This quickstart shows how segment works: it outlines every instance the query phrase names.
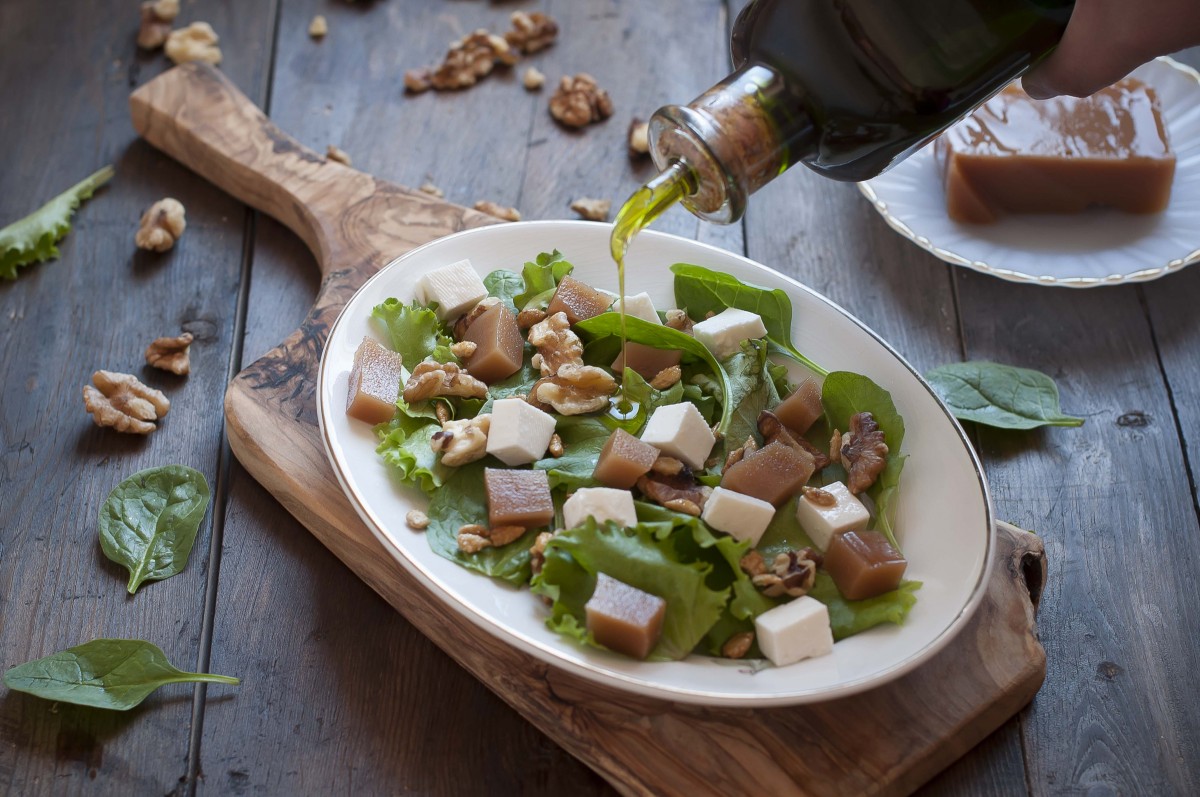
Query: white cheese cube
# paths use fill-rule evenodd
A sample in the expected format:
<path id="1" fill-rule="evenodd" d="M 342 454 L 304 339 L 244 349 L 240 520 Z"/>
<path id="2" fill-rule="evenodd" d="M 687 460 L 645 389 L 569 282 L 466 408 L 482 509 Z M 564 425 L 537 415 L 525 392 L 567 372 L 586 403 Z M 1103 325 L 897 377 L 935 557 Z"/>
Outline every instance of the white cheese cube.
<path id="1" fill-rule="evenodd" d="M 626 296 L 623 302 L 619 298 L 612 309 L 619 311 L 623 303 L 625 311 L 628 316 L 642 319 L 655 324 L 661 324 L 661 320 L 648 293 L 644 292 L 631 296 Z"/>
<path id="2" fill-rule="evenodd" d="M 766 335 L 767 330 L 760 316 L 738 308 L 728 308 L 722 312 L 695 324 L 692 331 L 694 337 L 709 349 L 717 360 L 723 360 L 738 351 L 742 341 L 761 338 Z"/>
<path id="3" fill-rule="evenodd" d="M 557 423 L 552 416 L 534 407 L 524 400 L 517 398 L 495 400 L 491 412 L 492 417 L 487 439 L 486 451 L 511 467 L 531 463 L 544 457 Z"/>
<path id="4" fill-rule="evenodd" d="M 418 301 L 424 304 L 438 303 L 437 314 L 443 320 L 452 320 L 471 309 L 480 301 L 487 296 L 487 289 L 469 261 L 465 259 L 426 273 L 419 278 L 415 286 L 415 295 Z"/>
<path id="5" fill-rule="evenodd" d="M 695 405 L 687 401 L 677 404 L 660 406 L 656 408 L 646 424 L 640 436 L 641 440 L 654 446 L 664 453 L 682 461 L 693 469 L 701 469 L 715 442 L 713 433 Z"/>
<path id="6" fill-rule="evenodd" d="M 869 512 L 860 500 L 841 482 L 834 482 L 820 489 L 835 498 L 835 503 L 831 506 L 824 506 L 802 495 L 797 500 L 797 520 L 814 544 L 822 551 L 826 550 L 834 535 L 849 530 L 863 530 L 870 519 Z"/>
<path id="7" fill-rule="evenodd" d="M 825 655 L 832 651 L 833 639 L 827 606 L 809 596 L 804 596 L 769 610 L 755 617 L 756 638 L 762 652 L 777 666 L 783 666 L 797 662 L 803 659 Z"/>
<path id="8" fill-rule="evenodd" d="M 774 507 L 768 502 L 717 486 L 706 500 L 701 517 L 703 521 L 716 530 L 726 533 L 738 540 L 750 540 L 752 547 L 757 546 L 762 536 L 772 519 L 775 511 Z"/>
<path id="9" fill-rule="evenodd" d="M 563 503 L 563 512 L 564 524 L 567 529 L 575 528 L 583 524 L 589 516 L 595 519 L 596 523 L 601 525 L 610 520 L 623 527 L 637 526 L 637 518 L 632 493 L 626 489 L 604 488 L 580 488 Z"/>

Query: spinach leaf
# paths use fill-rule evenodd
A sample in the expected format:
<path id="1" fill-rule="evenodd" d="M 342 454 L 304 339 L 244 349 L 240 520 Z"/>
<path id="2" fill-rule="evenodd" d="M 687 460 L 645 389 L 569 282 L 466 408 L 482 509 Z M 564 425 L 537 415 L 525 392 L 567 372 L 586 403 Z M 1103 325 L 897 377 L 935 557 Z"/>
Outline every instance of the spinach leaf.
<path id="1" fill-rule="evenodd" d="M 611 414 L 605 414 L 598 417 L 610 429 L 621 428 L 635 436 L 639 433 L 654 410 L 661 406 L 680 403 L 683 398 L 683 385 L 679 382 L 662 391 L 653 388 L 640 374 L 626 367 L 622 379 L 623 397 L 634 404 L 634 409 L 628 417 L 618 418 Z"/>
<path id="2" fill-rule="evenodd" d="M 118 484 L 110 493 L 99 513 L 99 534 L 101 547 L 106 557 L 130 570 L 127 591 L 132 595 L 144 581 L 162 580 L 181 572 L 185 567 L 210 499 L 210 491 L 203 474 L 191 468 L 179 464 L 141 470 Z"/>
<path id="3" fill-rule="evenodd" d="M 523 292 L 525 287 L 521 275 L 506 269 L 499 269 L 491 272 L 482 280 L 489 296 L 499 298 L 509 309 L 515 313 L 517 309 L 513 298 Z"/>
<path id="4" fill-rule="evenodd" d="M 3 681 L 10 689 L 28 693 L 44 699 L 106 709 L 127 710 L 136 706 L 161 685 L 174 683 L 204 682 L 239 685 L 239 678 L 213 674 L 184 672 L 171 665 L 160 648 L 146 641 L 131 639 L 97 639 L 49 656 L 19 665 L 5 672 Z"/>
<path id="5" fill-rule="evenodd" d="M 549 456 L 534 463 L 533 468 L 546 470 L 551 489 L 564 486 L 570 489 L 598 486 L 592 475 L 600 453 L 611 432 L 609 427 L 598 417 L 568 416 L 559 419 L 556 430 L 563 442 L 563 455 L 557 458 Z"/>
<path id="6" fill-rule="evenodd" d="M 767 357 L 768 347 L 760 341 L 746 341 L 741 350 L 727 359 L 723 365 L 729 376 L 730 387 L 729 402 L 735 407 L 726 438 L 730 447 L 740 446 L 749 436 L 761 443 L 757 428 L 758 417 L 762 410 L 775 406 L 780 400 Z"/>
<path id="7" fill-rule="evenodd" d="M 37 262 L 42 262 L 57 258 L 60 253 L 56 245 L 71 229 L 71 217 L 83 201 L 91 197 L 96 189 L 108 182 L 116 172 L 112 166 L 106 166 L 57 196 L 29 215 L 0 229 L 0 278 L 11 280 L 16 279 L 18 268 Z"/>
<path id="8" fill-rule="evenodd" d="M 792 305 L 787 293 L 780 289 L 771 290 L 743 282 L 728 274 L 685 263 L 677 263 L 670 267 L 675 276 L 674 285 L 677 306 L 686 309 L 693 318 L 702 318 L 709 312 L 718 313 L 732 307 L 760 315 L 767 330 L 767 338 L 785 355 L 821 375 L 829 373 L 799 352 L 791 341 Z"/>
<path id="9" fill-rule="evenodd" d="M 550 253 L 540 253 L 533 261 L 525 263 L 522 271 L 524 290 L 513 298 L 516 309 L 546 309 L 559 281 L 573 271 L 573 265 L 564 259 L 558 249 Z"/>
<path id="10" fill-rule="evenodd" d="M 407 306 L 395 298 L 389 298 L 372 309 L 372 317 L 381 323 L 387 331 L 391 348 L 402 355 L 404 366 L 410 370 L 417 364 L 431 357 L 439 362 L 458 362 L 449 349 L 453 341 L 447 333 L 434 311 L 415 302 Z"/>
<path id="11" fill-rule="evenodd" d="M 694 338 L 675 329 L 659 324 L 653 324 L 643 319 L 631 316 L 625 318 L 628 340 L 659 349 L 683 351 L 684 357 L 702 361 L 720 382 L 725 396 L 731 395 L 728 375 L 706 347 Z M 576 331 L 591 339 L 620 334 L 620 314 L 613 312 L 606 312 L 575 324 Z M 723 434 L 727 431 L 732 418 L 733 407 L 731 402 L 723 402 L 719 431 Z"/>
<path id="12" fill-rule="evenodd" d="M 945 364 L 928 372 L 926 378 L 957 419 L 1005 429 L 1031 429 L 1043 426 L 1079 427 L 1085 419 L 1066 415 L 1061 411 L 1059 391 L 1052 378 L 1039 371 L 983 361 Z"/>

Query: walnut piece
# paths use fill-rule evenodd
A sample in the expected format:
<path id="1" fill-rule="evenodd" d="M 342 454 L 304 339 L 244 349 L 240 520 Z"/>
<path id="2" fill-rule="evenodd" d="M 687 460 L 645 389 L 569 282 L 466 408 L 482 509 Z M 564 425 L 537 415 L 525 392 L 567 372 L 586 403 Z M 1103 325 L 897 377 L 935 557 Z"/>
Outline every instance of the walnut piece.
<path id="1" fill-rule="evenodd" d="M 474 354 L 477 349 L 477 344 L 471 341 L 462 340 L 451 345 L 450 350 L 453 355 L 460 359 L 468 359 Z"/>
<path id="2" fill-rule="evenodd" d="M 171 32 L 171 23 L 177 16 L 180 10 L 179 0 L 148 0 L 141 4 L 140 12 L 141 16 L 140 28 L 137 37 L 137 46 L 147 50 L 154 50 L 163 46 Z"/>
<path id="3" fill-rule="evenodd" d="M 649 154 L 649 141 L 648 122 L 634 116 L 631 120 L 627 133 L 627 141 L 630 154 L 635 158 Z"/>
<path id="4" fill-rule="evenodd" d="M 765 574 L 767 571 L 765 561 L 760 553 L 756 550 L 752 549 L 739 560 L 739 566 L 743 571 L 752 576 Z"/>
<path id="5" fill-rule="evenodd" d="M 135 236 L 135 242 L 138 248 L 149 251 L 164 252 L 170 250 L 186 229 L 185 208 L 178 200 L 168 197 L 155 202 L 141 217 L 138 230 Z"/>
<path id="6" fill-rule="evenodd" d="M 534 67 L 528 67 L 523 74 L 522 81 L 524 88 L 530 91 L 536 91 L 541 89 L 545 82 L 546 78 L 544 74 Z"/>
<path id="7" fill-rule="evenodd" d="M 823 489 L 806 486 L 802 487 L 802 495 L 804 499 L 815 505 L 825 507 L 831 507 L 836 505 L 837 501 L 835 496 Z"/>
<path id="8" fill-rule="evenodd" d="M 609 117 L 613 112 L 613 105 L 608 93 L 599 87 L 594 78 L 584 72 L 572 76 L 564 76 L 549 103 L 551 116 L 565 126 L 579 128 Z"/>
<path id="9" fill-rule="evenodd" d="M 165 42 L 165 54 L 176 64 L 191 62 L 202 62 L 217 66 L 222 60 L 222 55 L 217 43 L 220 39 L 207 22 L 194 22 L 188 26 L 171 32 Z"/>
<path id="10" fill-rule="evenodd" d="M 520 311 L 517 316 L 518 328 L 527 330 L 536 324 L 544 320 L 548 314 L 543 310 L 530 308 Z"/>
<path id="11" fill-rule="evenodd" d="M 694 323 L 683 309 L 670 309 L 665 312 L 666 318 L 665 325 L 671 328 L 685 333 L 691 335 Z"/>
<path id="12" fill-rule="evenodd" d="M 145 358 L 148 365 L 179 375 L 189 374 L 190 368 L 189 348 L 195 337 L 189 332 L 184 332 L 176 337 L 164 337 L 156 338 L 148 347 L 145 352 Z"/>
<path id="13" fill-rule="evenodd" d="M 328 32 L 328 26 L 326 18 L 322 15 L 315 15 L 311 21 L 308 30 L 308 34 L 311 38 L 318 39 L 323 38 Z"/>
<path id="14" fill-rule="evenodd" d="M 690 471 L 685 463 L 678 459 L 662 454 L 660 454 L 652 465 L 651 472 L 665 476 L 675 476 L 686 471 Z"/>
<path id="15" fill-rule="evenodd" d="M 753 437 L 748 435 L 747 439 L 743 445 L 728 452 L 723 466 L 723 470 L 727 470 L 733 465 L 742 460 L 748 454 L 756 451 L 758 447 Z"/>
<path id="16" fill-rule="evenodd" d="M 673 386 L 681 379 L 682 373 L 680 366 L 674 365 L 663 369 L 656 374 L 654 378 L 649 382 L 650 386 L 656 390 L 665 390 Z"/>
<path id="17" fill-rule="evenodd" d="M 453 338 L 457 341 L 462 341 L 469 327 L 474 321 L 491 307 L 500 303 L 500 300 L 496 297 L 485 297 L 469 311 L 458 317 L 455 321 L 451 331 Z"/>
<path id="18" fill-rule="evenodd" d="M 724 657 L 732 659 L 741 659 L 748 653 L 754 641 L 755 636 L 753 632 L 746 631 L 732 635 L 722 646 L 721 652 Z"/>
<path id="19" fill-rule="evenodd" d="M 510 18 L 513 28 L 503 35 L 507 43 L 524 54 L 532 54 L 544 49 L 554 43 L 558 32 L 558 25 L 552 18 L 541 12 L 514 11 Z"/>
<path id="20" fill-rule="evenodd" d="M 455 396 L 484 399 L 487 395 L 487 385 L 462 370 L 455 364 L 426 361 L 418 364 L 412 371 L 403 391 L 404 400 L 409 404 L 439 396 Z"/>
<path id="21" fill-rule="evenodd" d="M 91 378 L 95 386 L 84 385 L 83 394 L 86 411 L 92 414 L 95 425 L 114 428 L 118 432 L 138 434 L 148 434 L 156 429 L 154 422 L 169 412 L 170 403 L 164 394 L 143 384 L 133 375 L 102 370 L 97 370 Z"/>
<path id="22" fill-rule="evenodd" d="M 531 569 L 534 574 L 540 573 L 545 561 L 545 549 L 547 544 L 554 537 L 554 532 L 541 532 L 536 538 L 534 543 L 529 550 Z"/>
<path id="23" fill-rule="evenodd" d="M 405 520 L 409 528 L 415 530 L 425 530 L 429 525 L 430 521 L 426 513 L 416 510 L 411 510 L 406 513 Z"/>
<path id="24" fill-rule="evenodd" d="M 885 436 L 870 412 L 859 412 L 850 418 L 850 432 L 843 436 L 840 450 L 841 460 L 848 470 L 848 488 L 852 494 L 858 494 L 868 489 L 876 480 L 886 465 L 886 457 L 889 451 L 885 441 Z"/>
<path id="25" fill-rule="evenodd" d="M 636 485 L 645 497 L 671 510 L 696 516 L 700 515 L 710 491 L 698 483 L 690 469 L 685 469 L 673 475 L 652 471 L 638 479 Z"/>
<path id="26" fill-rule="evenodd" d="M 548 450 L 551 456 L 555 458 L 559 458 L 563 456 L 565 452 L 563 442 L 561 436 L 557 433 L 553 433 L 548 446 Z"/>
<path id="27" fill-rule="evenodd" d="M 445 194 L 440 188 L 431 182 L 428 181 L 423 183 L 419 186 L 418 190 L 431 196 L 438 198 L 443 198 Z"/>
<path id="28" fill-rule="evenodd" d="M 571 363 L 561 366 L 553 377 L 544 378 L 535 383 L 532 394 L 536 400 L 550 405 L 561 415 L 578 415 L 605 409 L 609 404 L 609 398 L 617 389 L 616 381 L 610 373 L 598 367 Z"/>
<path id="29" fill-rule="evenodd" d="M 493 527 L 489 530 L 487 535 L 492 545 L 498 547 L 506 545 L 515 541 L 521 537 L 527 531 L 524 527 L 517 525 L 509 525 L 507 526 L 499 526 Z"/>
<path id="30" fill-rule="evenodd" d="M 570 327 L 570 323 L 565 312 L 560 311 L 531 326 L 527 337 L 530 344 L 537 348 L 540 360 L 537 366 L 544 377 L 554 377 L 565 364 L 583 366 L 583 343 Z"/>
<path id="31" fill-rule="evenodd" d="M 463 38 L 452 43 L 441 64 L 434 67 L 409 70 L 404 75 L 405 88 L 412 93 L 419 93 L 431 88 L 441 91 L 464 89 L 473 85 L 492 72 L 497 63 L 512 66 L 516 61 L 517 55 L 504 38 L 490 33 L 485 29 L 479 29 Z"/>
<path id="32" fill-rule="evenodd" d="M 771 571 L 752 575 L 752 581 L 767 597 L 780 597 L 786 595 L 793 597 L 800 597 L 808 593 L 815 581 L 817 568 L 822 564 L 822 557 L 812 549 L 807 547 L 796 551 L 778 554 L 772 564 Z"/>
<path id="33" fill-rule="evenodd" d="M 334 161 L 342 164 L 346 166 L 352 166 L 352 160 L 349 154 L 340 148 L 330 143 L 327 147 L 326 156 L 328 160 Z"/>
<path id="34" fill-rule="evenodd" d="M 611 207 L 611 199 L 581 198 L 572 201 L 569 208 L 585 220 L 600 221 L 607 220 Z"/>
<path id="35" fill-rule="evenodd" d="M 443 465 L 455 467 L 482 459 L 486 454 L 487 437 L 490 429 L 490 414 L 484 413 L 473 418 L 447 421 L 442 424 L 442 429 L 431 436 L 430 446 L 433 451 L 441 454 L 441 461 Z"/>
<path id="36" fill-rule="evenodd" d="M 478 211 L 506 221 L 520 221 L 521 216 L 518 210 L 512 207 L 504 206 L 488 200 L 482 200 L 474 203 L 474 209 Z"/>
<path id="37" fill-rule="evenodd" d="M 464 553 L 472 554 L 491 546 L 492 542 L 483 534 L 487 531 L 483 526 L 476 524 L 470 524 L 461 527 L 456 537 L 457 546 Z"/>

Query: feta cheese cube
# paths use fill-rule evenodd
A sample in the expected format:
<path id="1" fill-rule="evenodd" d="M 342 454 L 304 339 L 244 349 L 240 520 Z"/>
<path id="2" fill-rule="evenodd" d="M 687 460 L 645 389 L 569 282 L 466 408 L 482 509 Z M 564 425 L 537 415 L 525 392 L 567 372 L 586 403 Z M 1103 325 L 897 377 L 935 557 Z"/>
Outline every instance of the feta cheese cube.
<path id="1" fill-rule="evenodd" d="M 531 463 L 542 458 L 545 454 L 555 429 L 556 422 L 552 416 L 534 407 L 521 398 L 509 398 L 495 401 L 491 412 L 492 416 L 487 441 L 486 451 L 508 465 L 513 466 Z"/>
<path id="2" fill-rule="evenodd" d="M 630 316 L 639 318 L 655 324 L 661 324 L 661 320 L 648 293 L 644 292 L 631 296 L 626 296 L 623 303 L 626 314 Z M 619 298 L 612 309 L 620 311 L 622 304 Z"/>
<path id="3" fill-rule="evenodd" d="M 660 406 L 656 408 L 646 424 L 640 436 L 641 440 L 654 446 L 664 453 L 682 461 L 693 469 L 701 469 L 715 442 L 713 433 L 695 405 L 687 401 L 677 404 Z"/>
<path id="4" fill-rule="evenodd" d="M 827 606 L 809 596 L 803 596 L 786 604 L 775 607 L 755 617 L 756 638 L 762 652 L 777 666 L 783 666 L 797 662 L 803 659 L 825 655 L 832 651 L 833 639 Z"/>
<path id="5" fill-rule="evenodd" d="M 760 315 L 736 308 L 728 308 L 722 312 L 695 324 L 692 331 L 694 337 L 709 349 L 717 360 L 723 360 L 738 351 L 742 341 L 764 337 L 767 331 Z"/>
<path id="6" fill-rule="evenodd" d="M 419 278 L 415 286 L 415 295 L 418 301 L 425 304 L 434 302 L 438 303 L 437 314 L 443 320 L 451 320 L 473 308 L 477 303 L 487 296 L 487 290 L 481 279 L 468 260 L 465 259 L 426 273 Z"/>
<path id="7" fill-rule="evenodd" d="M 775 511 L 774 507 L 768 502 L 718 486 L 713 491 L 706 501 L 701 517 L 703 521 L 716 530 L 724 532 L 738 540 L 750 540 L 752 547 L 757 546 L 762 536 L 772 519 Z"/>
<path id="8" fill-rule="evenodd" d="M 576 528 L 584 523 L 589 516 L 595 519 L 596 523 L 601 525 L 610 520 L 625 528 L 637 525 L 637 518 L 632 493 L 627 490 L 611 488 L 580 488 L 563 503 L 564 526 L 568 529 Z"/>
<path id="9" fill-rule="evenodd" d="M 797 501 L 797 520 L 813 542 L 820 550 L 825 551 L 836 534 L 850 530 L 858 531 L 864 529 L 870 518 L 869 512 L 860 500 L 841 482 L 835 482 L 820 488 L 835 499 L 835 504 L 826 506 L 811 499 L 802 494 Z"/>

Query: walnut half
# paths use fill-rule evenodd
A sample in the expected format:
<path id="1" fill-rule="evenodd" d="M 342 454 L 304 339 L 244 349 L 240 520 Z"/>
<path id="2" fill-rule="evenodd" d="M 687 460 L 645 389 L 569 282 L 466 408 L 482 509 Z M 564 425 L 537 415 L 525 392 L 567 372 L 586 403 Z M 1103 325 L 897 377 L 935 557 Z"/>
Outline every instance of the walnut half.
<path id="1" fill-rule="evenodd" d="M 607 371 L 595 366 L 567 364 L 559 368 L 555 376 L 544 378 L 535 383 L 531 393 L 537 401 L 551 405 L 560 415 L 576 415 L 599 411 L 609 406 L 609 397 L 617 391 L 616 381 Z"/>
<path id="2" fill-rule="evenodd" d="M 418 364 L 411 373 L 402 393 L 406 402 L 412 403 L 440 396 L 455 396 L 484 399 L 487 395 L 487 385 L 461 369 L 455 364 L 426 361 Z"/>
<path id="3" fill-rule="evenodd" d="M 848 487 L 851 493 L 858 494 L 868 489 L 876 480 L 886 465 L 886 459 L 889 449 L 885 441 L 885 436 L 870 412 L 859 412 L 850 418 L 850 431 L 841 437 L 840 460 L 848 469 Z"/>
<path id="4" fill-rule="evenodd" d="M 606 91 L 600 88 L 593 77 L 585 73 L 580 73 L 574 76 L 564 76 L 549 103 L 551 116 L 565 126 L 578 128 L 605 119 L 613 114 L 613 105 L 610 97 Z"/>
<path id="5" fill-rule="evenodd" d="M 154 340 L 145 351 L 145 358 L 148 365 L 179 375 L 187 375 L 190 370 L 189 348 L 195 337 L 191 333 L 185 332 L 176 337 L 161 337 Z"/>
<path id="6" fill-rule="evenodd" d="M 490 414 L 485 413 L 474 418 L 458 420 L 448 420 L 442 424 L 442 430 L 433 434 L 430 443 L 431 450 L 442 453 L 441 461 L 443 465 L 455 467 L 482 459 L 486 454 L 487 437 L 490 430 Z"/>
<path id="7" fill-rule="evenodd" d="M 148 434 L 156 429 L 154 422 L 169 412 L 170 402 L 163 393 L 145 385 L 132 375 L 101 370 L 97 370 L 91 378 L 95 386 L 84 385 L 83 396 L 86 410 L 92 414 L 95 424 L 102 427 L 112 427 L 118 432 L 138 434 Z"/>
<path id="8" fill-rule="evenodd" d="M 177 199 L 167 197 L 156 202 L 141 216 L 138 232 L 135 236 L 135 242 L 138 248 L 149 251 L 162 252 L 168 251 L 182 235 L 186 228 L 185 208 Z"/>

